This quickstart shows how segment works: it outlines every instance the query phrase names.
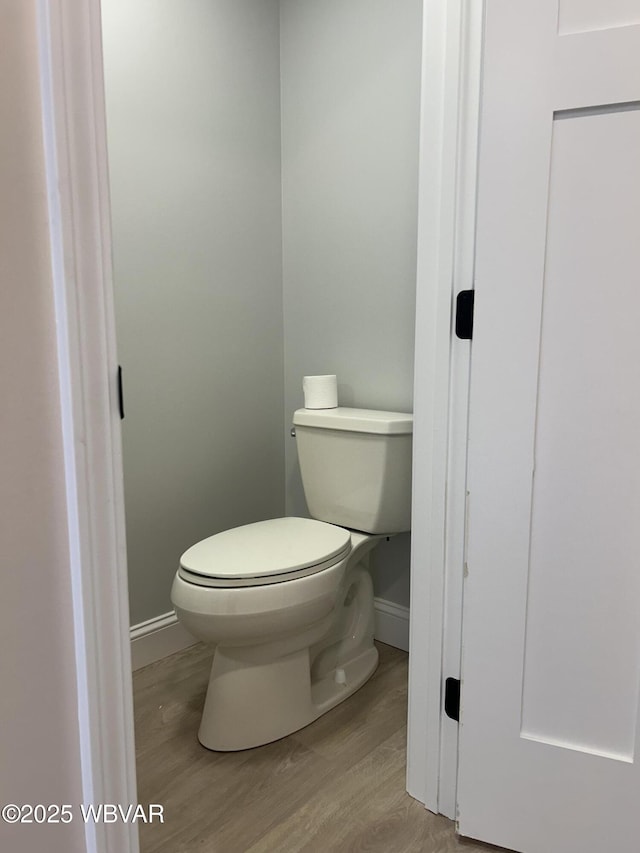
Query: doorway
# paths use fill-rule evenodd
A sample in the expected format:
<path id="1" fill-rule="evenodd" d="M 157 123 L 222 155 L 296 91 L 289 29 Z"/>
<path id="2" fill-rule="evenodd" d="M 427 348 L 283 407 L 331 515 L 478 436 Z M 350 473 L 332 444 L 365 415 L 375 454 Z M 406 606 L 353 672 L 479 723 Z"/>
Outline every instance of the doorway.
<path id="1" fill-rule="evenodd" d="M 130 600 L 134 631 L 157 637 L 170 615 L 169 591 L 179 555 L 194 542 L 230 527 L 285 514 L 306 514 L 289 419 L 301 402 L 301 373 L 338 373 L 340 403 L 365 408 L 411 410 L 412 385 L 421 55 L 421 2 L 191 2 L 185 5 L 102 0 L 118 348 L 124 372 L 125 418 L 123 432 Z M 379 613 L 408 633 L 409 536 L 380 545 L 374 568 Z"/>
<path id="2" fill-rule="evenodd" d="M 60 231 L 53 235 L 59 264 L 58 286 L 63 293 L 67 322 L 59 331 L 70 356 L 66 372 L 76 391 L 67 409 L 70 425 L 68 455 L 75 464 L 69 501 L 81 520 L 74 540 L 83 556 L 83 581 L 78 580 L 77 619 L 91 630 L 77 633 L 86 722 L 83 751 L 87 797 L 108 802 L 135 801 L 129 688 L 122 678 L 128 667 L 129 638 L 124 574 L 112 568 L 125 566 L 120 471 L 120 426 L 117 413 L 117 363 L 114 350 L 106 160 L 100 46 L 100 9 L 96 0 L 83 0 L 72 7 L 64 3 L 43 13 L 43 55 L 51 149 L 49 176 L 54 202 L 59 205 Z M 429 28 L 425 17 L 425 32 L 437 37 L 440 47 L 428 53 L 424 68 L 423 109 L 434 107 L 434 122 L 423 127 L 422 157 L 435 176 L 447 150 L 452 151 L 439 129 L 443 114 L 450 115 L 457 110 L 457 91 L 442 92 L 437 81 L 454 67 L 451 51 L 445 50 L 449 28 L 456 34 L 460 8 L 444 3 L 429 3 Z M 413 742 L 410 773 L 421 782 L 415 795 L 429 802 L 423 782 L 427 776 L 427 742 L 436 730 L 434 708 L 440 711 L 440 670 L 436 671 L 437 652 L 424 665 L 424 645 L 420 642 L 421 658 L 414 657 L 412 677 L 414 712 L 410 717 Z M 438 596 L 413 595 L 412 606 L 418 620 L 436 641 L 432 649 L 442 648 L 437 625 Z M 135 850 L 135 833 L 129 825 L 96 829 L 100 849 Z M 428 311 L 432 287 L 430 277 L 421 276 L 422 306 L 417 312 L 425 330 L 442 315 Z M 430 544 L 414 556 L 417 561 L 427 553 L 428 578 L 435 578 L 435 589 L 442 583 L 442 566 Z M 433 215 L 450 221 L 445 206 L 453 187 L 449 184 L 437 194 L 424 195 L 434 201 Z M 441 378 L 449 375 L 433 353 L 420 363 L 422 381 L 430 371 Z M 423 455 L 418 475 L 434 483 L 442 468 Z M 422 185 L 428 193 L 429 169 L 422 169 Z M 423 419 L 423 438 L 431 434 L 431 426 Z M 436 492 L 430 509 L 442 503 Z M 77 329 L 92 330 L 92 334 L 77 336 Z M 439 775 L 430 762 L 431 781 Z M 432 158 L 434 140 L 438 139 L 436 157 Z M 441 381 L 429 387 L 442 390 Z M 450 143 L 452 124 L 447 123 Z"/>

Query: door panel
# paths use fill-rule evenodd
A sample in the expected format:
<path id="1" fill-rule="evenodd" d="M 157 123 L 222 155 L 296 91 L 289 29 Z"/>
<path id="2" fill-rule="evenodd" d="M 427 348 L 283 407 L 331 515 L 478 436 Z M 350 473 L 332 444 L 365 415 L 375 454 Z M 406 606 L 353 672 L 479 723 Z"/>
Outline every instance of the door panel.
<path id="1" fill-rule="evenodd" d="M 469 449 L 469 531 L 463 619 L 463 655 L 458 802 L 461 833 L 528 853 L 599 853 L 606 849 L 634 849 L 639 835 L 638 700 L 640 685 L 640 562 L 637 543 L 640 514 L 640 334 L 640 26 L 640 3 L 563 0 L 487 0 L 476 263 L 476 310 L 472 356 Z"/>
<path id="2" fill-rule="evenodd" d="M 640 39 L 640 25 L 636 25 L 558 37 L 547 43 L 550 65 L 549 69 L 541 69 L 540 79 L 548 79 L 553 92 L 547 92 L 552 98 L 546 99 L 546 107 L 551 110 L 547 121 L 560 111 L 587 107 L 601 107 L 607 105 L 621 106 L 638 101 L 638 46 Z M 531 59 L 538 65 L 537 56 Z M 545 6 L 551 0 L 543 0 Z"/>
<path id="3" fill-rule="evenodd" d="M 631 25 L 640 23 L 640 10 L 637 0 L 608 0 L 604 2 L 600 0 L 559 0 L 558 31 L 562 35 Z"/>
<path id="4" fill-rule="evenodd" d="M 522 736 L 632 760 L 640 673 L 640 572 L 637 568 L 637 534 L 640 506 L 637 466 L 632 464 L 640 434 L 640 340 L 637 310 L 640 261 L 640 172 L 636 165 L 640 148 L 640 110 L 599 114 L 575 112 L 553 122 L 535 437 L 523 689 Z"/>

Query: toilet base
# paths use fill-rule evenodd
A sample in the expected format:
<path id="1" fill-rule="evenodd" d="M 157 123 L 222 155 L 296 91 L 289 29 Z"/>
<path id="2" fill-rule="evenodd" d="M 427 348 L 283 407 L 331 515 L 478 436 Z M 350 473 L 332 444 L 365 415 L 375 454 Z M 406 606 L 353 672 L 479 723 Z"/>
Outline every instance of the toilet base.
<path id="1" fill-rule="evenodd" d="M 286 736 L 308 725 L 332 708 L 349 697 L 371 677 L 378 664 L 378 650 L 372 645 L 312 683 L 308 647 L 278 659 L 266 662 L 254 658 L 251 649 L 216 649 L 198 739 L 205 748 L 217 751 L 236 751 L 263 745 Z"/>
<path id="2" fill-rule="evenodd" d="M 218 751 L 244 750 L 278 740 L 304 727 L 353 694 L 375 671 L 379 656 L 374 644 L 373 584 L 368 567 L 368 554 L 381 538 L 352 532 L 352 550 L 347 560 L 308 577 L 270 586 L 232 590 L 232 596 L 222 597 L 219 590 L 202 590 L 176 577 L 172 597 L 178 615 L 197 638 L 217 642 L 198 738 L 204 747 Z M 205 610 L 205 603 L 216 603 L 220 612 L 213 614 Z M 269 592 L 274 601 L 264 601 Z"/>
<path id="3" fill-rule="evenodd" d="M 313 704 L 316 710 L 315 720 L 320 716 L 346 699 L 366 683 L 376 670 L 378 662 L 378 651 L 373 645 L 357 657 L 349 661 L 314 684 L 311 691 Z"/>

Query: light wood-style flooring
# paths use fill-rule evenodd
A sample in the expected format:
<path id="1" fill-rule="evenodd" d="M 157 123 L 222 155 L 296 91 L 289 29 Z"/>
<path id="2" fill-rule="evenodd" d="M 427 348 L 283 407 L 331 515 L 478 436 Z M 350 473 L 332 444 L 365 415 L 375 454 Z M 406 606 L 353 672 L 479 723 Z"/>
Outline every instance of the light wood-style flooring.
<path id="1" fill-rule="evenodd" d="M 485 853 L 492 848 L 456 838 L 453 822 L 430 813 L 405 793 L 406 710 L 407 706 L 407 654 L 379 643 L 380 664 L 372 679 L 353 696 L 304 729 L 275 743 L 238 753 L 214 753 L 201 746 L 196 737 L 209 674 L 212 650 L 200 644 L 137 671 L 134 676 L 138 786 L 138 802 L 163 804 L 165 822 L 140 826 L 142 853 L 331 853 L 365 853 Z"/>

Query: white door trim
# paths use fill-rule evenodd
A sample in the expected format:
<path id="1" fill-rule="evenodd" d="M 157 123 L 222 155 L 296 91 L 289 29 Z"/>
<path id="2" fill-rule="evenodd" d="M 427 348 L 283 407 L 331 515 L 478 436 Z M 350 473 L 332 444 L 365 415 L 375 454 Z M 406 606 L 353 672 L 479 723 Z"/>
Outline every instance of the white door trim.
<path id="1" fill-rule="evenodd" d="M 420 152 L 414 413 L 413 494 L 407 791 L 429 809 L 456 818 L 457 725 L 442 715 L 444 678 L 460 674 L 463 563 L 464 558 L 469 345 L 452 337 L 454 294 L 473 285 L 476 179 L 483 3 L 476 0 L 425 0 L 423 8 L 423 56 Z"/>
<path id="2" fill-rule="evenodd" d="M 121 444 L 117 399 L 117 366 L 111 271 L 111 247 L 99 0 L 38 0 L 40 64 L 53 278 L 55 298 L 60 395 L 62 412 L 71 581 L 72 585 L 83 797 L 85 803 L 137 803 L 128 614 Z M 139 847 L 135 823 L 85 823 L 85 850 L 98 853 L 137 853 Z"/>

